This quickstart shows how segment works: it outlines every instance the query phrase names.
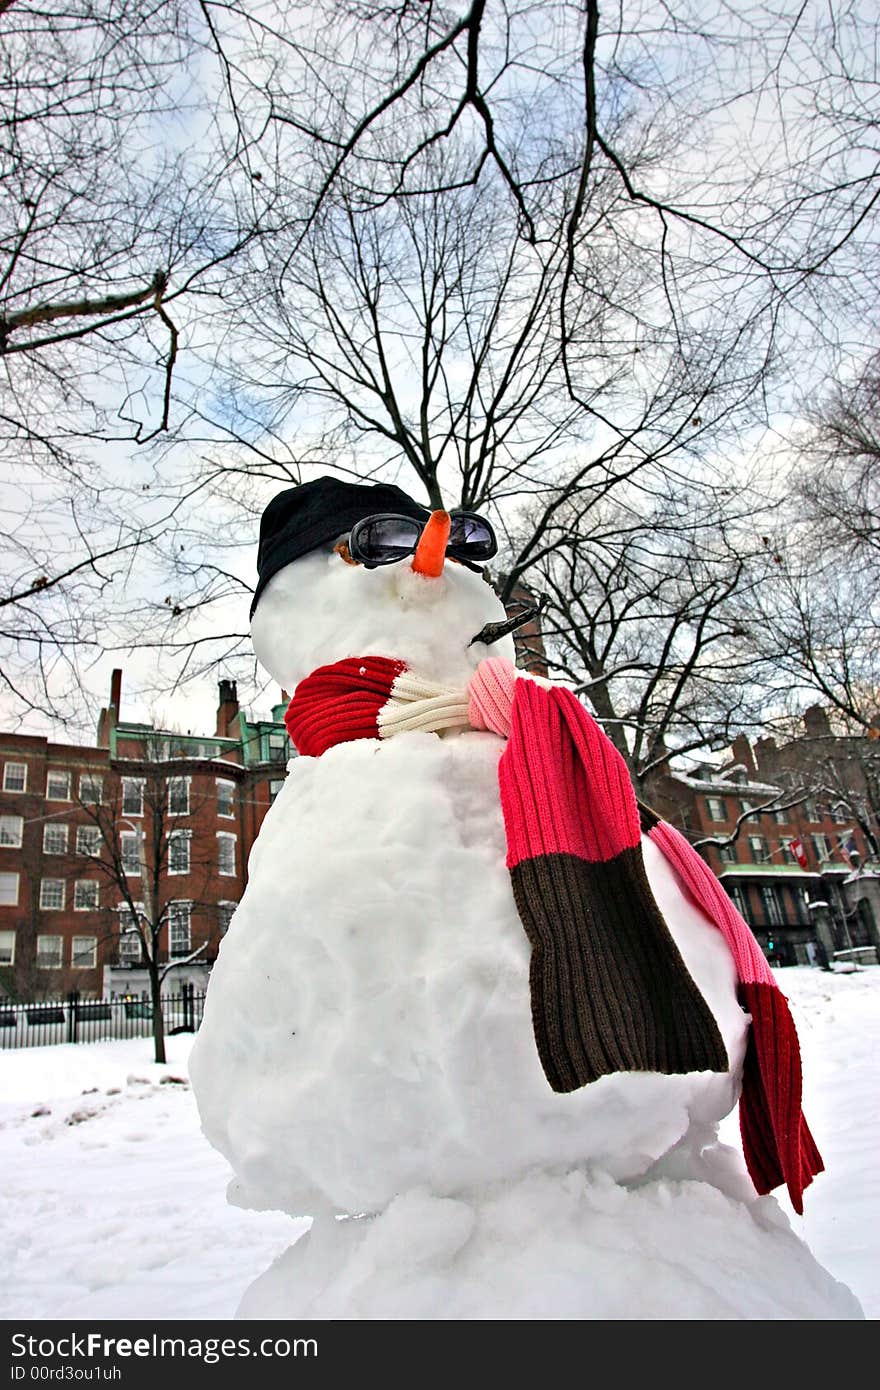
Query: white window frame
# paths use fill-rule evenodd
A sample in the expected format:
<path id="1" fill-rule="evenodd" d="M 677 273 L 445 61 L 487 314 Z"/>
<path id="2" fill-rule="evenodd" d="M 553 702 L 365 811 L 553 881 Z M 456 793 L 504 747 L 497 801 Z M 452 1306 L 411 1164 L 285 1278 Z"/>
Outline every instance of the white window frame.
<path id="1" fill-rule="evenodd" d="M 234 818 L 235 814 L 235 782 L 226 779 L 216 778 L 217 813 L 220 818 Z M 228 789 L 230 810 L 221 810 L 221 788 Z"/>
<path id="2" fill-rule="evenodd" d="M 138 929 L 139 923 L 132 918 L 132 914 L 127 903 L 120 903 L 117 909 L 119 924 L 119 937 L 118 958 L 119 964 L 141 964 L 143 960 L 143 946 Z M 123 944 L 125 940 L 133 942 L 136 949 L 128 954 Z M 137 901 L 135 905 L 138 916 L 143 912 L 144 902 Z"/>
<path id="3" fill-rule="evenodd" d="M 87 826 L 81 825 L 76 827 L 77 832 L 76 837 L 76 853 L 83 856 L 92 857 L 99 857 L 102 849 L 102 835 L 99 827 L 95 826 Z M 86 849 L 81 842 L 84 832 L 93 833 L 96 838 L 96 847 L 93 849 Z"/>
<path id="4" fill-rule="evenodd" d="M 726 803 L 723 798 L 719 796 L 706 796 L 707 813 L 710 821 L 714 823 L 722 823 L 728 819 Z M 721 814 L 717 815 L 715 809 L 721 807 Z"/>
<path id="5" fill-rule="evenodd" d="M 285 779 L 270 779 L 269 784 L 269 799 L 271 805 L 275 800 L 283 788 Z"/>
<path id="6" fill-rule="evenodd" d="M 122 811 L 123 816 L 139 818 L 143 817 L 145 778 L 122 777 L 121 797 Z M 125 803 L 130 788 L 135 788 L 139 794 L 136 798 L 138 809 L 133 810 Z"/>
<path id="7" fill-rule="evenodd" d="M 167 875 L 172 876 L 185 876 L 191 872 L 191 847 L 192 831 L 188 829 L 170 831 L 168 838 L 168 852 Z M 184 868 L 176 868 L 172 866 L 176 845 L 187 844 L 185 857 L 186 863 Z"/>
<path id="8" fill-rule="evenodd" d="M 22 794 L 26 792 L 27 788 L 27 781 L 28 767 L 27 763 L 22 763 L 9 761 L 4 764 L 3 783 L 3 791 L 12 794 Z M 9 774 L 13 769 L 17 770 L 21 770 L 23 777 L 22 785 L 19 787 L 9 785 Z"/>
<path id="9" fill-rule="evenodd" d="M 41 911 L 63 911 L 65 907 L 66 895 L 66 887 L 64 878 L 41 878 L 40 884 L 39 907 Z M 60 886 L 60 902 L 48 902 L 50 885 L 55 886 Z M 54 890 L 51 895 L 55 896 Z"/>
<path id="10" fill-rule="evenodd" d="M 24 821 L 23 816 L 5 815 L 0 815 L 0 847 L 7 848 L 17 848 L 22 846 L 23 828 Z"/>
<path id="11" fill-rule="evenodd" d="M 10 966 L 15 964 L 15 957 L 16 933 L 14 929 L 4 929 L 0 931 L 0 966 Z"/>
<path id="12" fill-rule="evenodd" d="M 63 967 L 63 937 L 59 934 L 51 934 L 39 933 L 36 939 L 36 964 L 38 969 L 59 969 Z M 41 942 L 58 942 L 57 959 L 50 962 L 44 961 L 40 959 Z"/>
<path id="13" fill-rule="evenodd" d="M 832 860 L 833 850 L 829 838 L 825 833 L 812 833 L 811 838 L 817 859 L 821 862 L 826 862 Z"/>
<path id="14" fill-rule="evenodd" d="M 771 862 L 771 853 L 769 844 L 765 836 L 761 835 L 748 836 L 749 851 L 753 863 L 758 864 L 765 864 Z M 755 843 L 756 840 L 761 845 L 759 858 Z"/>
<path id="15" fill-rule="evenodd" d="M 120 864 L 126 877 L 140 875 L 142 871 L 140 849 L 141 837 L 139 833 L 134 831 L 120 831 L 119 836 Z M 133 841 L 134 852 L 131 851 Z"/>
<path id="16" fill-rule="evenodd" d="M 173 817 L 190 815 L 190 788 L 191 778 L 187 776 L 176 776 L 168 779 L 168 816 Z M 182 784 L 185 789 L 186 807 L 182 810 L 174 810 L 173 805 L 174 793 Z"/>
<path id="17" fill-rule="evenodd" d="M 17 906 L 19 899 L 19 880 L 20 876 L 18 872 L 0 872 L 0 906 Z M 6 896 L 11 893 L 14 887 L 14 896 Z"/>
<path id="18" fill-rule="evenodd" d="M 43 832 L 42 849 L 44 855 L 66 855 L 69 850 L 69 829 L 67 824 L 51 823 L 44 824 Z M 48 842 L 56 836 L 60 843 L 60 848 L 51 848 Z"/>
<path id="19" fill-rule="evenodd" d="M 717 847 L 720 860 L 722 864 L 733 864 L 739 862 L 735 843 L 728 843 Z"/>
<path id="20" fill-rule="evenodd" d="M 100 901 L 100 884 L 98 880 L 92 879 L 75 880 L 74 889 L 74 911 L 99 911 Z M 82 902 L 77 899 L 84 895 L 80 891 L 87 888 L 95 891 L 89 895 L 94 897 L 94 901 Z"/>
<path id="21" fill-rule="evenodd" d="M 62 769 L 54 769 L 50 768 L 47 772 L 46 795 L 46 800 L 63 801 L 70 801 L 70 771 Z M 64 779 L 64 795 L 59 795 L 55 794 L 50 790 L 52 778 Z"/>
<path id="22" fill-rule="evenodd" d="M 80 773 L 78 786 L 79 790 L 79 800 L 84 804 L 100 805 L 103 801 L 104 778 L 100 773 Z M 93 794 L 97 787 L 97 797 Z"/>
<path id="23" fill-rule="evenodd" d="M 218 875 L 233 877 L 237 876 L 236 857 L 237 835 L 230 832 L 216 832 L 216 837 L 218 844 Z M 224 868 L 221 842 L 231 842 L 232 848 L 232 868 Z"/>
<path id="24" fill-rule="evenodd" d="M 75 969 L 94 969 L 97 964 L 97 936 L 74 936 L 72 941 L 71 954 L 71 966 Z M 81 959 L 86 953 L 81 948 L 84 942 L 90 943 L 88 950 L 88 960 Z M 78 942 L 80 947 L 78 951 Z"/>
<path id="25" fill-rule="evenodd" d="M 168 951 L 169 959 L 175 959 L 189 955 L 192 951 L 192 902 L 188 900 L 173 900 L 168 903 L 168 914 L 167 918 L 168 932 Z M 173 950 L 173 939 L 175 931 L 180 932 L 181 928 L 180 922 L 182 918 L 184 922 L 186 945 L 185 949 Z"/>

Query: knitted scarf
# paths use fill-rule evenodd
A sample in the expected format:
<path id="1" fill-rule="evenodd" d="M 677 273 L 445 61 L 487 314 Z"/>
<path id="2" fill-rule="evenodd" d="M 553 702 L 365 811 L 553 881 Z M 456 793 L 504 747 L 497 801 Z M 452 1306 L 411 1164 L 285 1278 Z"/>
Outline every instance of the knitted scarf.
<path id="1" fill-rule="evenodd" d="M 728 1059 L 717 1025 L 685 965 L 652 894 L 641 854 L 643 832 L 658 846 L 700 908 L 724 936 L 737 967 L 739 1004 L 752 1017 L 739 1108 L 745 1162 L 759 1194 L 786 1183 L 794 1209 L 802 1213 L 802 1192 L 824 1165 L 801 1110 L 801 1068 L 797 1034 L 788 1006 L 751 931 L 700 856 L 676 830 L 637 802 L 625 763 L 606 735 L 569 690 L 518 676 L 511 663 L 495 658 L 481 662 L 466 691 L 424 680 L 399 661 L 369 655 L 321 667 L 297 686 L 286 715 L 286 727 L 299 754 L 316 757 L 339 742 L 388 737 L 409 730 L 471 727 L 493 731 L 508 740 L 499 762 L 499 782 L 514 899 L 531 946 L 530 983 L 533 1028 L 540 1061 L 551 1088 L 562 1093 L 575 1090 L 606 1074 L 622 1071 L 674 1073 L 728 1070 Z"/>

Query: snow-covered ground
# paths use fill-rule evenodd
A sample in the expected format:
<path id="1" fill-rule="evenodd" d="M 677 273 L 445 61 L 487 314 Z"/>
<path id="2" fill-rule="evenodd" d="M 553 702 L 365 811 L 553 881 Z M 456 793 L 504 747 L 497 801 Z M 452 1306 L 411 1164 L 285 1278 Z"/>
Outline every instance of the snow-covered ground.
<path id="1" fill-rule="evenodd" d="M 308 1226 L 279 1213 L 242 1211 L 226 1204 L 227 1165 L 203 1138 L 186 1072 L 191 1038 L 170 1038 L 168 1066 L 153 1065 L 148 1040 L 0 1051 L 0 1163 L 5 1178 L 0 1231 L 4 1319 L 232 1319 L 246 1289 Z M 801 968 L 779 971 L 778 982 L 791 1002 L 801 1041 L 805 1073 L 805 1111 L 828 1168 L 805 1193 L 805 1217 L 795 1217 L 783 1193 L 778 1203 L 820 1264 L 855 1293 L 869 1319 L 880 1317 L 880 1179 L 875 1158 L 880 1148 L 880 1114 L 876 1103 L 880 1042 L 880 967 L 845 975 Z M 739 1148 L 735 1114 L 721 1125 L 721 1140 Z"/>

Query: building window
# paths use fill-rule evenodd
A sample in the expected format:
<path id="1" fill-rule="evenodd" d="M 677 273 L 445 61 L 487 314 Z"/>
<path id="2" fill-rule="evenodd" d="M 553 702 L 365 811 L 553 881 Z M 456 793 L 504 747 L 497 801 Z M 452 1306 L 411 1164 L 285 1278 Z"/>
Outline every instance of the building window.
<path id="1" fill-rule="evenodd" d="M 740 799 L 739 802 L 739 815 L 744 817 L 750 820 L 754 820 L 758 819 L 759 814 L 749 801 Z"/>
<path id="2" fill-rule="evenodd" d="M 191 950 L 191 903 L 187 901 L 174 901 L 168 904 L 169 954 L 172 958 L 188 955 Z"/>
<path id="3" fill-rule="evenodd" d="M 782 862 L 786 864 L 796 864 L 798 861 L 792 849 L 790 840 L 781 840 L 781 852 Z"/>
<path id="4" fill-rule="evenodd" d="M 70 784 L 70 772 L 59 770 L 48 770 L 47 777 L 46 798 L 50 800 L 69 800 Z"/>
<path id="5" fill-rule="evenodd" d="M 288 739 L 286 734 L 278 733 L 273 733 L 268 736 L 269 754 L 270 760 L 274 762 L 286 761 L 288 756 Z"/>
<path id="6" fill-rule="evenodd" d="M 0 873 L 0 906 L 16 906 L 18 902 L 19 873 Z"/>
<path id="7" fill-rule="evenodd" d="M 125 874 L 135 875 L 141 873 L 140 842 L 140 835 L 134 832 L 120 832 L 119 839 L 121 865 Z"/>
<path id="8" fill-rule="evenodd" d="M 74 887 L 74 909 L 78 911 L 94 911 L 99 909 L 99 883 L 94 880 L 77 880 Z"/>
<path id="9" fill-rule="evenodd" d="M 103 797 L 103 778 L 94 774 L 82 774 L 79 779 L 79 799 L 84 804 L 101 804 Z"/>
<path id="10" fill-rule="evenodd" d="M 727 810 L 725 801 L 721 798 L 711 797 L 707 797 L 706 802 L 709 819 L 714 822 L 724 822 L 727 818 Z"/>
<path id="11" fill-rule="evenodd" d="M 63 938 L 59 935 L 48 935 L 38 934 L 37 939 L 37 952 L 36 963 L 39 968 L 48 969 L 55 969 L 62 967 L 63 953 Z"/>
<path id="12" fill-rule="evenodd" d="M 222 901 L 217 905 L 219 932 L 221 938 L 225 936 L 227 932 L 237 906 L 236 902 Z"/>
<path id="13" fill-rule="evenodd" d="M 228 876 L 236 873 L 235 861 L 236 841 L 236 835 L 219 831 L 217 835 L 218 851 L 218 871 L 220 875 Z"/>
<path id="14" fill-rule="evenodd" d="M 848 814 L 848 808 L 844 803 L 840 803 L 830 808 L 831 815 L 834 822 L 839 825 L 843 825 L 847 824 L 850 818 Z"/>
<path id="15" fill-rule="evenodd" d="M 805 819 L 812 822 L 820 820 L 817 804 L 813 798 L 806 798 L 802 804 L 802 812 Z"/>
<path id="16" fill-rule="evenodd" d="M 832 855 L 832 851 L 829 839 L 825 834 L 813 834 L 811 837 L 816 855 L 818 860 L 823 861 L 831 860 Z"/>
<path id="17" fill-rule="evenodd" d="M 15 930 L 4 930 L 0 932 L 0 966 L 6 966 L 14 964 L 15 954 Z"/>
<path id="18" fill-rule="evenodd" d="M 749 911 L 748 904 L 744 890 L 740 885 L 730 885 L 726 890 L 737 911 L 738 911 L 745 921 L 749 921 Z"/>
<path id="19" fill-rule="evenodd" d="M 783 926 L 784 918 L 778 891 L 773 885 L 763 885 L 760 890 L 767 924 L 771 926 Z"/>
<path id="20" fill-rule="evenodd" d="M 43 878 L 40 885 L 40 896 L 39 905 L 41 910 L 63 910 L 65 903 L 65 883 L 63 879 Z"/>
<path id="21" fill-rule="evenodd" d="M 774 821 L 778 824 L 785 824 L 789 823 L 789 816 L 788 811 L 782 810 L 777 810 L 773 812 Z"/>
<path id="22" fill-rule="evenodd" d="M 177 777 L 169 779 L 168 790 L 168 809 L 169 815 L 189 815 L 189 791 L 190 779 L 186 777 Z"/>
<path id="23" fill-rule="evenodd" d="M 139 817 L 143 815 L 144 793 L 144 779 L 122 778 L 122 815 Z"/>
<path id="24" fill-rule="evenodd" d="M 725 844 L 718 847 L 718 852 L 721 862 L 725 864 L 732 864 L 738 862 L 737 850 L 735 844 Z"/>
<path id="25" fill-rule="evenodd" d="M 190 831 L 174 831 L 168 837 L 168 874 L 186 874 L 190 872 Z"/>
<path id="26" fill-rule="evenodd" d="M 142 956 L 142 944 L 135 919 L 127 905 L 122 905 L 119 909 L 120 937 L 119 944 L 119 964 L 136 965 L 141 964 Z M 136 903 L 139 912 L 143 907 L 142 903 Z"/>
<path id="27" fill-rule="evenodd" d="M 757 864 L 762 864 L 770 861 L 770 854 L 768 844 L 766 840 L 763 836 L 748 836 L 748 842 L 752 861 Z"/>
<path id="28" fill-rule="evenodd" d="M 216 779 L 217 815 L 224 817 L 232 817 L 234 813 L 234 799 L 235 783 L 226 780 Z"/>
<path id="29" fill-rule="evenodd" d="M 72 944 L 72 958 L 71 963 L 74 968 L 86 969 L 95 968 L 97 961 L 97 938 L 93 936 L 74 936 Z"/>
<path id="30" fill-rule="evenodd" d="M 77 826 L 76 849 L 78 854 L 91 857 L 99 856 L 101 849 L 101 832 L 99 827 L 93 826 Z"/>
<path id="31" fill-rule="evenodd" d="M 43 853 L 48 854 L 66 854 L 68 847 L 68 826 L 64 824 L 50 824 L 44 825 L 43 836 Z"/>
<path id="32" fill-rule="evenodd" d="M 4 767 L 3 791 L 19 793 L 26 791 L 27 777 L 27 765 L 23 763 L 17 763 L 7 762 Z"/>
<path id="33" fill-rule="evenodd" d="M 269 784 L 269 796 L 270 804 L 272 804 L 277 797 L 284 785 L 284 779 L 272 779 Z"/>
<path id="34" fill-rule="evenodd" d="M 0 820 L 0 846 L 11 847 L 20 847 L 22 843 L 23 825 L 23 816 L 1 815 Z"/>

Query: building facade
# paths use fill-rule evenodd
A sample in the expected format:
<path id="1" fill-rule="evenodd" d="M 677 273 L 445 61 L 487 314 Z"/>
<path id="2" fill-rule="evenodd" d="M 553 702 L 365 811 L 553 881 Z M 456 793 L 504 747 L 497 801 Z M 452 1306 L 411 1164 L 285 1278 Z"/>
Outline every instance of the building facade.
<path id="1" fill-rule="evenodd" d="M 880 945 L 880 859 L 873 830 L 878 820 L 853 745 L 860 742 L 862 757 L 867 751 L 867 740 L 835 739 L 821 709 L 806 711 L 803 733 L 779 748 L 772 739 L 760 739 L 753 747 L 742 734 L 733 745 L 732 758 L 718 767 L 705 765 L 686 775 L 664 767 L 652 779 L 650 798 L 655 809 L 679 828 L 703 856 L 754 933 L 772 964 L 821 963 L 859 951 L 868 960 Z"/>
<path id="2" fill-rule="evenodd" d="M 154 924 L 161 966 L 175 965 L 166 978 L 168 990 L 187 982 L 203 985 L 247 880 L 247 859 L 265 815 L 281 787 L 292 751 L 283 721 L 284 699 L 265 720 L 255 720 L 239 708 L 234 682 L 220 681 L 216 727 L 213 736 L 185 735 L 121 718 L 122 672 L 113 672 L 109 704 L 101 713 L 95 746 L 83 747 L 20 734 L 0 734 L 0 991 L 19 998 L 53 997 L 75 991 L 89 999 L 142 994 L 149 988 L 141 941 L 133 923 Z"/>

